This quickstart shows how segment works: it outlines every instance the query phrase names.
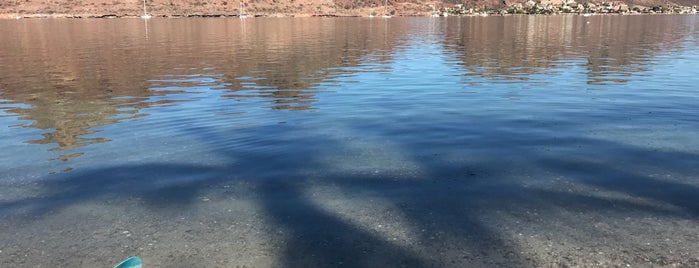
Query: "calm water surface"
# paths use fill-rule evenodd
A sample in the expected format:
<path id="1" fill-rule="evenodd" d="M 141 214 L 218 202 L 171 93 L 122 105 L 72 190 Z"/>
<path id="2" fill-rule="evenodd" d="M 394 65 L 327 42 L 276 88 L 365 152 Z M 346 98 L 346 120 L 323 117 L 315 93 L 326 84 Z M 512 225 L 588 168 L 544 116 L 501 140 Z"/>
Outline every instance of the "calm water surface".
<path id="1" fill-rule="evenodd" d="M 615 193 L 663 203 L 653 209 L 695 217 L 699 214 L 699 49 L 699 16 L 513 16 L 480 18 L 300 19 L 0 20 L 0 186 L 36 184 L 50 187 L 40 200 L 80 202 L 101 196 L 131 192 L 168 195 L 175 200 L 197 197 L 180 188 L 233 180 L 336 181 L 363 179 L 410 181 L 425 179 L 477 183 L 497 182 L 505 192 L 542 183 L 554 193 L 570 190 L 558 180 L 610 191 Z M 13 194 L 5 194 L 1 208 L 6 215 L 39 214 L 55 209 L 30 203 L 35 199 L 13 200 Z M 544 202 L 564 202 L 562 197 Z"/>
<path id="2" fill-rule="evenodd" d="M 289 176 L 343 172 L 390 172 L 402 177 L 422 170 L 421 165 L 439 155 L 437 161 L 457 160 L 510 151 L 527 158 L 574 152 L 578 146 L 604 142 L 630 148 L 693 154 L 699 153 L 698 125 L 699 100 L 697 68 L 699 61 L 696 16 L 671 16 L 591 17 L 539 17 L 367 20 L 362 19 L 168 20 L 26 20 L 1 22 L 0 61 L 1 134 L 0 169 L 3 183 L 54 179 L 50 174 L 71 170 L 72 174 L 117 166 L 178 165 L 229 169 L 228 176 L 260 177 Z"/>

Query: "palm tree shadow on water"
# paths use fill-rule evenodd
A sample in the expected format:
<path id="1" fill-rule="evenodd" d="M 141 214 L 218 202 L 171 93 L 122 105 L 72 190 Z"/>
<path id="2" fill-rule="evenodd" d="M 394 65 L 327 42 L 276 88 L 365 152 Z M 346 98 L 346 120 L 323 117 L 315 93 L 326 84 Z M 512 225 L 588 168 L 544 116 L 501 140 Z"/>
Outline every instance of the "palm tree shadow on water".
<path id="1" fill-rule="evenodd" d="M 283 242 L 285 248 L 280 252 L 280 262 L 289 267 L 320 267 L 337 266 L 360 267 L 372 267 L 397 265 L 414 267 L 419 266 L 427 266 L 427 263 L 408 249 L 391 243 L 336 216 L 329 213 L 310 200 L 301 197 L 305 195 L 295 184 L 280 182 L 275 184 L 270 183 L 263 186 L 260 195 L 260 202 L 271 217 L 273 224 L 282 228 L 288 233 L 289 238 Z"/>
<path id="2" fill-rule="evenodd" d="M 539 217 L 557 217 L 556 209 L 592 213 L 600 211 L 611 213 L 636 212 L 640 215 L 690 219 L 698 217 L 699 190 L 696 186 L 661 180 L 608 166 L 602 162 L 588 162 L 584 159 L 559 155 L 536 157 L 522 148 L 510 149 L 518 164 L 546 171 L 535 175 L 564 177 L 580 183 L 674 205 L 680 208 L 680 212 L 628 200 L 607 198 L 583 192 L 568 192 L 555 188 L 526 187 L 526 180 L 516 174 L 518 166 L 512 166 L 493 155 L 486 155 L 478 160 L 459 162 L 446 162 L 438 157 L 415 159 L 421 174 L 410 178 L 401 178 L 391 174 L 343 173 L 326 166 L 327 151 L 323 154 L 313 148 L 301 148 L 283 155 L 272 152 L 248 152 L 242 155 L 229 148 L 218 149 L 212 144 L 212 149 L 231 158 L 229 165 L 221 167 L 149 163 L 135 166 L 121 166 L 73 172 L 60 180 L 45 181 L 40 185 L 44 192 L 37 197 L 0 202 L 0 212 L 11 217 L 39 217 L 72 205 L 106 197 L 141 198 L 144 205 L 156 212 L 170 208 L 180 210 L 187 209 L 212 186 L 242 180 L 254 185 L 252 194 L 270 224 L 285 231 L 283 247 L 274 253 L 279 262 L 289 267 L 324 267 L 331 266 L 364 267 L 387 266 L 423 267 L 440 266 L 538 266 L 546 264 L 527 255 L 509 232 L 503 230 L 516 225 L 511 220 L 488 216 L 505 214 L 517 218 L 526 218 L 523 211 L 539 210 Z M 328 209 L 324 201 L 362 200 L 374 199 L 390 205 L 391 210 L 384 213 L 400 216 L 407 227 L 409 242 L 395 241 Z M 670 165 L 673 159 L 699 159 L 696 155 L 685 153 L 652 152 L 620 143 L 587 139 L 579 142 L 633 155 L 651 154 L 654 160 L 640 163 L 651 169 L 661 171 L 671 168 L 682 168 L 685 162 Z M 324 200 L 309 198 L 309 189 L 316 186 L 338 189 L 341 196 Z M 320 177 L 311 180 L 303 172 L 284 174 L 274 172 L 275 167 L 287 170 L 321 170 Z M 343 143 L 314 136 L 319 146 L 327 146 L 342 151 Z M 421 155 L 418 147 L 405 146 L 405 151 L 414 156 Z M 686 168 L 683 176 L 697 178 L 696 170 Z M 224 139 L 212 131 L 198 137 L 209 136 L 211 140 Z M 373 210 L 364 216 L 369 218 L 382 216 Z M 576 219 L 563 219 L 565 224 L 576 226 Z M 500 137 L 506 137 L 512 133 L 490 133 Z M 542 137 L 524 137 L 533 140 Z M 281 138 L 275 142 L 287 142 Z"/>

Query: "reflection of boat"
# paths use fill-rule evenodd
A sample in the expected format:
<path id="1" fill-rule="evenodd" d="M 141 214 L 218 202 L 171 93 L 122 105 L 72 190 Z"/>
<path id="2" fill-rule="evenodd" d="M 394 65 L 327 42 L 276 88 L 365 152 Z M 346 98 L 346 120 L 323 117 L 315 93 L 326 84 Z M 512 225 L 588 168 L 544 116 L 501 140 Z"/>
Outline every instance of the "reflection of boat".
<path id="1" fill-rule="evenodd" d="M 243 19 L 248 17 L 247 16 L 245 12 L 244 5 L 244 4 L 241 0 L 240 5 L 240 9 L 239 18 Z"/>
<path id="2" fill-rule="evenodd" d="M 144 15 L 140 17 L 144 19 L 150 19 L 152 16 L 147 13 L 146 2 L 146 0 L 143 0 L 143 5 Z"/>

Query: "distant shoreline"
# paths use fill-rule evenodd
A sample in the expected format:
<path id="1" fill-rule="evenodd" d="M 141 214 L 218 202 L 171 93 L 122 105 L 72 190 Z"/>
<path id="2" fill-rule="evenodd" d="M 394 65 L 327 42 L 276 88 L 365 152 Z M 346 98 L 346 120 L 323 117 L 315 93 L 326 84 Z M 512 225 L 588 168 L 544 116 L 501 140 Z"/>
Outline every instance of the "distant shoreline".
<path id="1" fill-rule="evenodd" d="M 627 4 L 623 2 L 606 3 L 578 3 L 573 0 L 567 0 L 557 3 L 550 1 L 541 1 L 535 2 L 531 0 L 524 3 L 517 2 L 497 7 L 443 4 L 428 5 L 422 4 L 403 3 L 385 6 L 342 8 L 335 6 L 312 8 L 308 6 L 301 8 L 273 8 L 252 5 L 251 8 L 212 7 L 197 9 L 182 7 L 165 7 L 156 4 L 147 10 L 134 9 L 133 7 L 114 7 L 102 9 L 75 7 L 59 9 L 35 8 L 30 10 L 29 7 L 0 10 L 0 19 L 45 18 L 139 18 L 147 12 L 149 16 L 163 18 L 212 17 L 239 17 L 241 13 L 246 13 L 247 17 L 381 17 L 385 15 L 400 17 L 437 17 L 460 16 L 537 15 L 569 14 L 574 15 L 599 15 L 670 14 L 699 14 L 697 6 L 665 5 L 646 6 Z"/>
<path id="2" fill-rule="evenodd" d="M 0 14 L 0 19 L 6 20 L 19 19 L 123 19 L 141 19 L 140 15 L 134 15 L 130 14 L 126 15 L 104 14 Z M 369 16 L 365 16 L 341 14 L 294 14 L 290 15 L 280 14 L 259 14 L 257 15 L 248 15 L 247 18 L 294 18 L 319 17 L 356 18 L 370 18 Z M 539 15 L 549 16 L 550 15 L 559 15 L 582 16 L 593 15 L 597 16 L 608 15 L 692 15 L 684 13 L 627 13 L 623 14 L 619 13 L 565 13 L 543 14 L 496 14 L 489 14 L 492 16 L 505 16 L 522 15 L 526 16 Z M 154 18 L 238 18 L 238 14 L 187 14 L 155 15 L 151 17 Z M 396 17 L 430 17 L 430 14 L 425 15 L 419 14 L 411 14 L 409 15 L 393 15 Z M 475 14 L 456 15 L 456 16 L 469 17 L 477 17 L 483 15 Z M 381 19 L 379 16 L 377 19 Z"/>

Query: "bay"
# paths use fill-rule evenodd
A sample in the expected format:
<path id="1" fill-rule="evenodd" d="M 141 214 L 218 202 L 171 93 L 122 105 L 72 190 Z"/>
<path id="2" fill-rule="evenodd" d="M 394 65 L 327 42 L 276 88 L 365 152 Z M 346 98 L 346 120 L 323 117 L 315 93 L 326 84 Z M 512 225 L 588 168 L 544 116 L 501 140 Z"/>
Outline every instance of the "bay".
<path id="1" fill-rule="evenodd" d="M 176 267 L 190 263 L 208 267 L 253 266 L 452 266 L 456 267 L 547 266 L 697 265 L 699 198 L 699 89 L 697 16 L 560 16 L 529 16 L 371 19 L 367 18 L 333 18 L 0 20 L 0 242 L 0 264 L 27 266 L 50 264 L 107 266 L 131 255 L 140 255 L 148 267 Z"/>

